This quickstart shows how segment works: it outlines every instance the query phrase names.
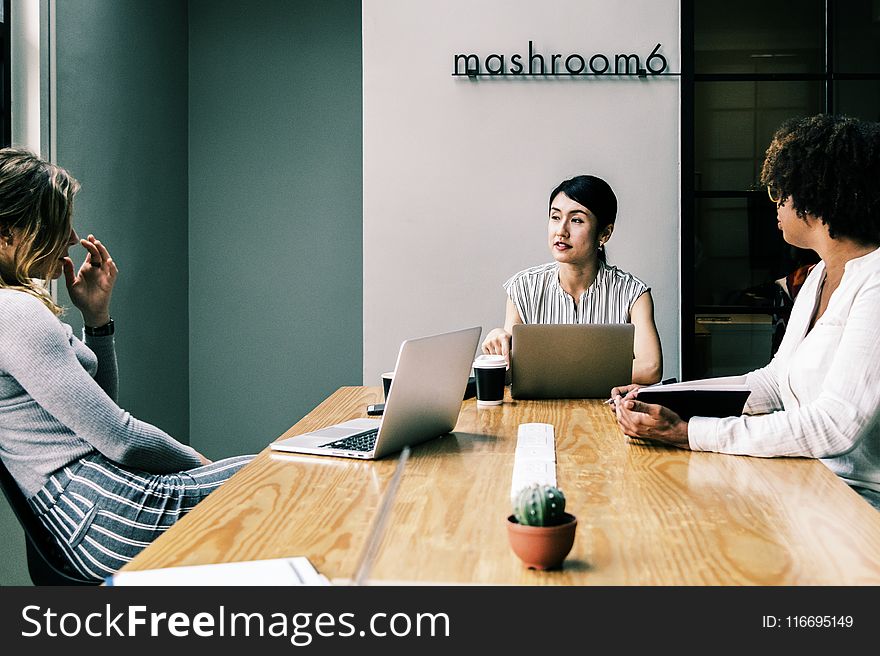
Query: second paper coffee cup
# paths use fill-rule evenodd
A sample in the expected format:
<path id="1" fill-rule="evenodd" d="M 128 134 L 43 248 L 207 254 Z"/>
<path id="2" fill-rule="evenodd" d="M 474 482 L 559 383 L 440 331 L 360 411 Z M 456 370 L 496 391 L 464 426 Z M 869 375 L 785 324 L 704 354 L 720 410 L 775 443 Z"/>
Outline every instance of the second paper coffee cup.
<path id="1" fill-rule="evenodd" d="M 503 400 L 507 362 L 503 355 L 480 355 L 473 363 L 476 381 L 477 406 L 489 406 L 502 404 Z"/>
<path id="2" fill-rule="evenodd" d="M 392 371 L 381 374 L 383 386 L 384 398 L 387 401 L 394 373 L 395 372 Z"/>

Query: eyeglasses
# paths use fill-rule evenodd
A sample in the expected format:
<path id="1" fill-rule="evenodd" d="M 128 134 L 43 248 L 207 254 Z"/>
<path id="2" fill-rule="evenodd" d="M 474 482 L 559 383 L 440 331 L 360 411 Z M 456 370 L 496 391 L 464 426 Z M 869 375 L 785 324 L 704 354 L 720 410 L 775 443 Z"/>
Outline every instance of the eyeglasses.
<path id="1" fill-rule="evenodd" d="M 768 196 L 772 203 L 778 206 L 783 199 L 783 197 L 779 189 L 771 185 L 767 185 L 767 190 Z"/>

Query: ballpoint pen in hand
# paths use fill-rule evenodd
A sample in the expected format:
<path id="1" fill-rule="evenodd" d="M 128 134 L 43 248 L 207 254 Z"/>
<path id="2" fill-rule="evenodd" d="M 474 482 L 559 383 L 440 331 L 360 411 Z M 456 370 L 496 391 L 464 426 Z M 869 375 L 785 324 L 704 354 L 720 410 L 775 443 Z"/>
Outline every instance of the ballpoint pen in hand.
<path id="1" fill-rule="evenodd" d="M 645 386 L 646 387 L 653 387 L 657 386 L 662 385 L 672 384 L 677 382 L 677 378 L 673 377 L 671 378 L 665 379 L 653 385 Z M 612 397 L 605 401 L 605 404 L 610 405 L 614 405 L 614 398 Z M 642 387 L 637 389 L 643 389 Z"/>

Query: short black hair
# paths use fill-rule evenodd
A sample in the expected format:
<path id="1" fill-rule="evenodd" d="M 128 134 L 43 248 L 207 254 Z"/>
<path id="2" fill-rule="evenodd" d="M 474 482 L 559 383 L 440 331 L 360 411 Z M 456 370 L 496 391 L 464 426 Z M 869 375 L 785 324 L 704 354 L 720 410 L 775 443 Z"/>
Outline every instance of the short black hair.
<path id="1" fill-rule="evenodd" d="M 880 124 L 838 115 L 819 114 L 814 116 L 786 121 L 776 132 L 767 150 L 760 177 L 761 184 L 774 187 L 778 198 L 791 200 L 798 216 L 804 219 L 807 213 L 820 219 L 827 227 L 832 238 L 848 238 L 863 245 L 880 245 Z"/>
<path id="2" fill-rule="evenodd" d="M 603 179 L 590 175 L 580 175 L 562 182 L 551 192 L 548 205 L 548 210 L 552 205 L 553 200 L 560 192 L 590 210 L 598 221 L 600 230 L 606 226 L 615 222 L 617 211 L 617 199 L 611 187 Z"/>

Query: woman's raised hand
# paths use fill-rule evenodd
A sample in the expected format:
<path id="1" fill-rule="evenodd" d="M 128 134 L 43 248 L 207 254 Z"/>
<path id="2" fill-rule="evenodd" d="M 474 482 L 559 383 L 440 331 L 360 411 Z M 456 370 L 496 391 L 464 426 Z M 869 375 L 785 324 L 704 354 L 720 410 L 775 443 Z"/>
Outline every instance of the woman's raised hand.
<path id="1" fill-rule="evenodd" d="M 70 257 L 63 258 L 63 269 L 67 288 L 72 302 L 81 311 L 85 325 L 95 327 L 104 325 L 110 321 L 109 307 L 113 288 L 118 272 L 116 265 L 105 246 L 91 234 L 85 239 L 81 239 L 80 243 L 87 251 L 86 259 L 76 274 Z"/>

